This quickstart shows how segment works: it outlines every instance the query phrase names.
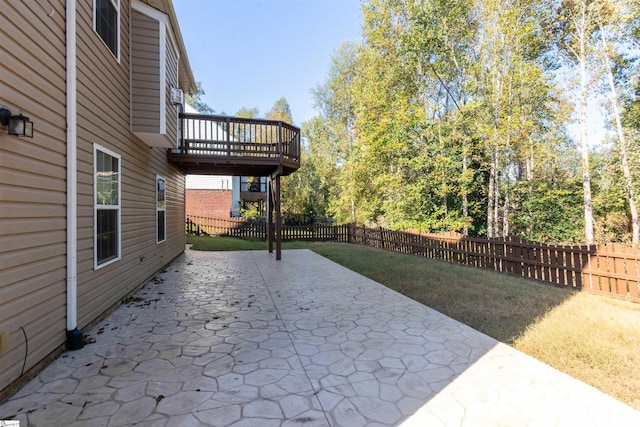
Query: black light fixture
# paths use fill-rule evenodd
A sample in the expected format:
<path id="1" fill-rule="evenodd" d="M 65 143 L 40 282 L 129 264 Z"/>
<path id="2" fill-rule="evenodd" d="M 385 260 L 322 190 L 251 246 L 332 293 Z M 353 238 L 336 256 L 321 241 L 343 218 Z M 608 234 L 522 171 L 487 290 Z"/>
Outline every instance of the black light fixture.
<path id="1" fill-rule="evenodd" d="M 3 125 L 8 127 L 8 134 L 20 137 L 29 137 L 33 138 L 33 122 L 30 121 L 28 117 L 22 115 L 22 111 L 17 115 L 12 115 L 11 111 L 5 108 L 0 108 L 0 123 Z"/>

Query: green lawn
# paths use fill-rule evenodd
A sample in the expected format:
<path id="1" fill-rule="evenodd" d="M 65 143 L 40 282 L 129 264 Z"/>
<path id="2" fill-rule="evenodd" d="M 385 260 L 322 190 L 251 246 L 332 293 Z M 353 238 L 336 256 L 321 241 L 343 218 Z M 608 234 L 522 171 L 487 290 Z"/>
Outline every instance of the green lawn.
<path id="1" fill-rule="evenodd" d="M 362 246 L 334 243 L 315 243 L 293 242 L 283 244 L 283 249 L 307 248 L 340 264 L 487 334 L 591 385 L 640 410 L 640 305 L 546 285 L 497 273 Z M 226 238 L 197 237 L 189 236 L 188 241 L 194 250 L 266 250 L 266 243 Z"/>

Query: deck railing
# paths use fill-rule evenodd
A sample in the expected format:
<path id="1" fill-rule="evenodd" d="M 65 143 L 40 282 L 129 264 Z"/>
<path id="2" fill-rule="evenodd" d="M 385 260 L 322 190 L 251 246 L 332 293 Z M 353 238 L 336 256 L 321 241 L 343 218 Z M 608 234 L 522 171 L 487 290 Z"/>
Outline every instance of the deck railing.
<path id="1" fill-rule="evenodd" d="M 193 114 L 180 114 L 181 123 L 180 140 L 177 148 L 174 153 L 198 155 L 198 156 L 256 158 L 296 162 L 300 162 L 300 129 L 287 123 L 280 121 L 222 116 Z"/>

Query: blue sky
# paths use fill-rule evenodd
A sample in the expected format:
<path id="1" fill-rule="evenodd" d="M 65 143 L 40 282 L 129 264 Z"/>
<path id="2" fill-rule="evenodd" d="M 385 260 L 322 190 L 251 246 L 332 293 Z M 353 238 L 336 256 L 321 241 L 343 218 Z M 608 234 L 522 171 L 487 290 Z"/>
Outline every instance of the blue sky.
<path id="1" fill-rule="evenodd" d="M 325 80 L 332 53 L 346 40 L 360 40 L 362 18 L 359 0 L 173 0 L 174 6 L 195 79 L 201 82 L 205 91 L 204 101 L 218 113 L 235 114 L 241 107 L 258 108 L 262 117 L 279 97 L 287 97 L 296 126 L 316 115 L 310 90 Z"/>

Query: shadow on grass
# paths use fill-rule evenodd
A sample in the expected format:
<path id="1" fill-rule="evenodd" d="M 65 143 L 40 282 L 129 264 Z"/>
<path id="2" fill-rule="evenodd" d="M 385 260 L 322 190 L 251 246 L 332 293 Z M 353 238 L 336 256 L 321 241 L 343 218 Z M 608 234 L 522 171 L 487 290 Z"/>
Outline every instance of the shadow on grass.
<path id="1" fill-rule="evenodd" d="M 314 251 L 344 266 L 376 281 L 442 313 L 474 328 L 498 340 L 510 345 L 530 327 L 551 310 L 573 296 L 577 291 L 550 286 L 515 277 L 479 269 L 361 246 L 332 244 L 311 246 Z"/>

